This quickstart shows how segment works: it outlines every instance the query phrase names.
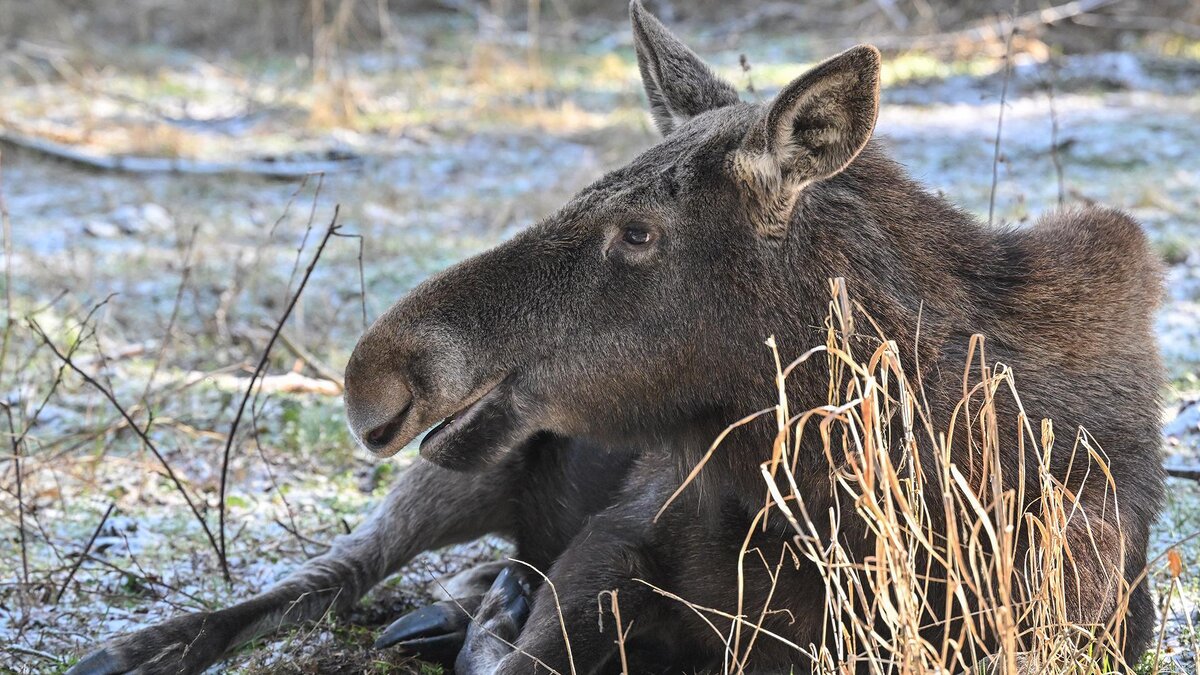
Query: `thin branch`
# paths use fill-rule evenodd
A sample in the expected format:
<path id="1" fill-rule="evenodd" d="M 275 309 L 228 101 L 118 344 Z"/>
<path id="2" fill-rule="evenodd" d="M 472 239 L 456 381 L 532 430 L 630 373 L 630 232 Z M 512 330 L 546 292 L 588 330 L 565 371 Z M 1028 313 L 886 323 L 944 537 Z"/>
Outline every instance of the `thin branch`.
<path id="1" fill-rule="evenodd" d="M 102 394 L 125 420 L 129 426 L 160 463 L 169 478 L 183 498 L 204 532 L 219 561 L 225 578 L 230 579 L 227 561 L 224 554 L 201 512 L 180 479 L 175 473 L 172 467 L 142 427 L 137 424 L 108 388 L 77 366 L 70 356 L 62 353 L 36 321 L 31 317 L 26 319 L 30 327 L 62 362 L 91 386 Z"/>
<path id="2" fill-rule="evenodd" d="M 5 292 L 5 323 L 2 340 L 0 338 L 0 378 L 2 378 L 7 359 L 8 350 L 13 322 L 12 307 L 12 265 L 13 255 L 11 222 L 4 194 L 3 173 L 3 155 L 0 151 L 0 227 L 4 239 L 3 250 L 5 265 L 4 270 Z"/>
<path id="3" fill-rule="evenodd" d="M 255 384 L 265 371 L 272 350 L 283 328 L 298 302 L 329 240 L 339 230 L 337 222 L 341 205 L 337 205 L 330 223 L 311 260 L 296 290 L 279 320 L 263 352 L 242 398 L 227 436 L 223 453 L 219 487 L 218 516 L 219 548 L 224 561 L 226 548 L 226 496 L 228 481 L 229 465 L 233 444 L 247 405 L 255 390 Z M 230 580 L 227 568 L 225 568 L 226 580 Z"/>
<path id="4" fill-rule="evenodd" d="M 1167 475 L 1175 478 L 1186 479 L 1196 481 L 1200 481 L 1200 466 L 1165 466 L 1164 469 Z"/>
<path id="5" fill-rule="evenodd" d="M 21 448 L 22 444 L 19 440 L 15 429 L 10 406 L 6 403 L 0 403 L 6 414 L 12 446 L 12 454 L 16 476 L 16 496 L 18 504 L 18 526 L 22 568 L 22 579 L 24 586 L 28 589 L 29 581 L 29 574 L 27 544 L 25 528 L 25 507 L 23 497 L 23 468 L 21 462 Z"/>
<path id="6" fill-rule="evenodd" d="M 1012 70 L 1012 43 L 1017 27 L 1015 20 L 1019 5 L 1019 0 L 1014 0 L 1012 14 L 1014 19 L 1010 24 L 1010 29 L 1007 36 L 1004 60 L 1004 72 L 994 148 L 994 155 L 992 169 L 992 181 L 989 200 L 988 225 L 993 225 L 994 221 L 995 202 L 999 177 L 999 169 L 1004 115 L 1008 91 Z"/>
<path id="7" fill-rule="evenodd" d="M 274 491 L 280 498 L 284 506 L 287 517 L 291 524 L 290 528 L 277 519 L 276 520 L 285 530 L 293 534 L 300 543 L 301 548 L 306 557 L 311 556 L 305 544 L 312 541 L 300 534 L 291 505 L 285 494 L 280 488 L 270 462 L 262 445 L 258 430 L 260 428 L 258 419 L 259 409 L 251 404 L 251 420 L 253 431 L 252 437 Z"/>
<path id="8" fill-rule="evenodd" d="M 337 370 L 319 359 L 304 347 L 290 338 L 286 332 L 280 332 L 279 338 L 285 348 L 323 379 L 328 380 L 336 384 L 339 390 L 344 389 L 344 384 L 342 376 Z"/>
<path id="9" fill-rule="evenodd" d="M 357 259 L 360 287 L 360 298 L 362 318 L 362 326 L 365 331 L 368 325 L 366 301 L 365 278 L 363 261 L 365 240 L 362 234 L 340 233 L 339 231 L 335 236 L 358 240 L 358 254 Z"/>
<path id="10" fill-rule="evenodd" d="M 1046 89 L 1050 112 L 1051 130 L 1050 149 L 1051 157 L 1056 174 L 1057 184 L 1057 194 L 1058 206 L 1062 207 L 1065 202 L 1065 178 L 1064 169 L 1060 152 L 1060 145 L 1059 138 L 1060 128 L 1056 102 L 1055 85 L 1057 78 L 1057 67 L 1051 64 L 1051 76 L 1046 79 Z"/>
<path id="11" fill-rule="evenodd" d="M 154 381 L 161 367 L 173 335 L 184 293 L 188 285 L 192 269 L 192 258 L 199 229 L 198 223 L 192 228 L 183 257 L 183 266 L 172 309 L 158 353 L 142 394 L 141 403 L 148 408 L 147 398 L 153 386 Z"/>
<path id="12" fill-rule="evenodd" d="M 302 255 L 312 231 L 323 185 L 325 174 L 318 174 L 315 188 L 310 209 L 310 213 L 307 219 L 305 231 L 299 244 L 296 250 L 296 254 L 284 293 L 290 294 L 296 274 L 299 270 Z"/>
<path id="13" fill-rule="evenodd" d="M 69 585 L 82 563 L 84 559 L 88 557 L 96 539 L 99 535 L 116 505 L 116 502 L 111 502 L 81 553 L 77 558 L 75 563 L 71 568 L 66 578 L 63 582 L 54 600 L 55 605 L 59 604 Z"/>

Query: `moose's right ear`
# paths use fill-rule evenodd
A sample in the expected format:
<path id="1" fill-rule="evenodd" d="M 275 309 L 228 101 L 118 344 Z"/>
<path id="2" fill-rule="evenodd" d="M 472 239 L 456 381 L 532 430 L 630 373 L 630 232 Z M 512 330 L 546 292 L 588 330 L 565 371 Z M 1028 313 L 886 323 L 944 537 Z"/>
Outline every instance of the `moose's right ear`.
<path id="1" fill-rule="evenodd" d="M 881 56 L 877 48 L 861 44 L 819 64 L 787 85 L 753 126 L 733 157 L 733 167 L 756 225 L 766 234 L 780 236 L 786 228 L 795 199 L 804 186 L 839 173 L 863 150 L 872 135 L 878 114 Z"/>
<path id="2" fill-rule="evenodd" d="M 656 125 L 664 136 L 669 135 L 678 124 L 702 112 L 737 103 L 739 98 L 735 88 L 714 74 L 708 66 L 690 49 L 680 41 L 661 23 L 642 7 L 640 0 L 632 0 L 630 6 L 631 21 L 639 69 Z"/>

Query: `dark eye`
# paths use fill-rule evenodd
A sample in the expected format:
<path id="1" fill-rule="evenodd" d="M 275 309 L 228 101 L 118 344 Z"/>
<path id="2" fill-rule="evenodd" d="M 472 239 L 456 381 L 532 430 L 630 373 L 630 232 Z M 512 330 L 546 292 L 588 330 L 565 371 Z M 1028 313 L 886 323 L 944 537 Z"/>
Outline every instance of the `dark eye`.
<path id="1" fill-rule="evenodd" d="M 646 225 L 639 223 L 633 223 L 625 226 L 622 235 L 624 242 L 630 245 L 637 246 L 642 246 L 649 243 L 652 239 L 652 234 L 650 230 Z"/>

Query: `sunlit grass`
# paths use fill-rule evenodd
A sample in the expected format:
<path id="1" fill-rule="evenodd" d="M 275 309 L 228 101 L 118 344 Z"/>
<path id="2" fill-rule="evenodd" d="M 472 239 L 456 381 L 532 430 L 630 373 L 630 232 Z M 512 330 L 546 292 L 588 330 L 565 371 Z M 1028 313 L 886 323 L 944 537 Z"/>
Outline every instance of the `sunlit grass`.
<path id="1" fill-rule="evenodd" d="M 1177 667 L 1159 639 L 1145 656 L 1128 664 L 1123 657 L 1125 610 L 1132 587 L 1114 570 L 1104 579 L 1078 577 L 1077 561 L 1098 547 L 1120 551 L 1115 570 L 1123 569 L 1124 544 L 1118 541 L 1121 477 L 1109 474 L 1105 452 L 1085 430 L 1058 439 L 1052 421 L 1027 418 L 1010 368 L 986 360 L 984 339 L 973 337 L 963 378 L 964 395 L 949 416 L 929 409 L 919 381 L 910 380 L 901 363 L 901 347 L 878 334 L 877 347 L 862 351 L 863 341 L 849 337 L 873 330 L 869 317 L 848 298 L 843 280 L 833 281 L 826 343 L 778 369 L 778 432 L 770 458 L 762 464 L 767 507 L 758 515 L 789 522 L 795 535 L 785 549 L 812 565 L 825 587 L 832 637 L 812 647 L 813 673 L 949 673 L 1105 675 L 1118 672 L 1171 673 Z M 810 513 L 807 494 L 822 483 L 796 473 L 802 452 L 811 451 L 817 438 L 829 463 L 830 489 L 839 530 L 871 533 L 864 558 L 840 536 L 829 535 L 825 513 Z M 1152 584 L 1164 606 L 1179 600 L 1180 585 L 1194 586 L 1194 542 L 1185 541 L 1186 548 L 1168 548 L 1135 584 Z M 784 384 L 793 370 L 811 361 L 828 365 L 828 404 L 808 411 L 790 408 Z M 1050 455 L 1066 455 L 1104 489 L 1085 503 L 1050 470 Z M 736 623 L 728 635 L 726 672 L 740 672 L 751 661 L 755 641 Z M 1097 594 L 1113 598 L 1114 613 L 1083 619 L 1077 616 L 1078 603 Z M 1022 441 L 1018 447 L 1001 446 L 998 429 L 1015 424 Z M 1013 419 L 1003 415 L 995 402 L 1010 396 L 1019 411 Z M 952 458 L 964 456 L 964 444 L 970 444 L 971 466 L 958 465 Z M 931 620 L 948 628 L 940 638 L 928 631 Z M 743 546 L 743 566 L 761 564 Z M 760 627 L 770 608 L 755 611 Z M 948 602 L 933 592 L 945 584 Z M 935 420 L 949 420 L 949 428 L 935 427 Z"/>

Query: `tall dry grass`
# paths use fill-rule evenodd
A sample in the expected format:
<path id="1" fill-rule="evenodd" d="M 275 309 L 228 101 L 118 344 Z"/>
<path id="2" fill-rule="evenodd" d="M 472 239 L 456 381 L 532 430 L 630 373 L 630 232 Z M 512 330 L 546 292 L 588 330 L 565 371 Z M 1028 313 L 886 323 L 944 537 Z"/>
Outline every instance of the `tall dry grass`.
<path id="1" fill-rule="evenodd" d="M 963 381 L 963 394 L 945 428 L 937 428 L 920 383 L 905 373 L 898 344 L 884 339 L 871 353 L 856 353 L 851 337 L 859 328 L 843 282 L 834 279 L 825 342 L 786 366 L 780 363 L 773 339 L 767 342 L 776 355 L 779 402 L 775 411 L 778 430 L 771 459 L 761 466 L 768 492 L 764 514 L 783 515 L 794 531 L 794 553 L 814 563 L 826 588 L 828 638 L 823 645 L 802 645 L 820 673 L 1074 673 L 1090 675 L 1131 670 L 1123 655 L 1125 609 L 1131 588 L 1118 572 L 1105 580 L 1075 578 L 1076 558 L 1115 545 L 1112 528 L 1094 527 L 1095 503 L 1086 512 L 1074 494 L 1050 471 L 1050 457 L 1063 452 L 1106 485 L 1102 506 L 1108 523 L 1119 522 L 1117 491 L 1102 450 L 1084 430 L 1070 440 L 1057 439 L 1052 420 L 1030 420 L 1022 408 L 1011 368 L 987 361 L 983 337 L 973 338 Z M 829 514 L 810 514 L 796 474 L 801 441 L 818 434 L 829 464 L 835 507 Z M 814 410 L 791 411 L 784 383 L 803 362 L 825 358 L 829 372 L 827 404 Z M 734 621 L 726 672 L 740 672 L 746 665 L 763 622 Z M 1118 607 L 1109 621 L 1087 624 L 1072 620 L 1073 608 L 1096 594 L 1111 594 Z M 867 556 L 849 549 L 838 533 L 851 528 L 850 518 L 874 537 Z M 1006 420 L 995 404 L 1004 391 L 1016 399 L 1020 413 Z M 999 431 L 1003 425 L 1019 425 L 1020 447 L 1002 447 Z M 972 467 L 955 464 L 950 450 L 960 443 L 972 451 Z M 1015 459 L 1018 475 L 1005 478 Z M 918 452 L 920 442 L 934 452 Z"/>

